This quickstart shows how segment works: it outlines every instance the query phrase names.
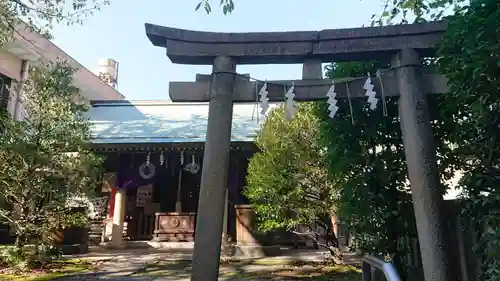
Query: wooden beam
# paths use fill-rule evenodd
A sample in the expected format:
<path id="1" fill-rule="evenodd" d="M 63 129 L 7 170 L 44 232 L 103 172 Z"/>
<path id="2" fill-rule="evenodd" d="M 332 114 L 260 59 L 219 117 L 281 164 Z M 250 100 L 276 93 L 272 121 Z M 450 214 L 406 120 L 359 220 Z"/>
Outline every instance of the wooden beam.
<path id="1" fill-rule="evenodd" d="M 164 143 L 111 143 L 113 144 L 105 143 L 95 143 L 91 144 L 92 150 L 99 152 L 140 152 L 144 151 L 153 152 L 169 151 L 192 150 L 203 150 L 205 143 L 203 142 L 181 142 L 177 143 L 169 142 Z M 247 150 L 256 151 L 256 145 L 251 141 L 247 142 L 241 141 L 235 141 L 231 143 L 231 149 L 236 151 L 237 147 L 243 147 L 243 150 Z"/>
<path id="2" fill-rule="evenodd" d="M 324 62 L 343 61 L 377 60 L 383 58 L 388 58 L 402 49 L 411 48 L 416 50 L 422 57 L 431 56 L 435 53 L 436 47 L 446 28 L 446 22 L 430 22 L 426 23 L 373 27 L 333 29 L 313 31 L 238 33 L 228 33 L 204 32 L 174 28 L 150 24 L 145 24 L 146 35 L 154 46 L 166 48 L 167 55 L 173 63 L 199 65 L 211 65 L 216 56 L 230 56 L 238 64 L 286 64 L 301 63 L 308 59 L 320 60 Z"/>
<path id="3" fill-rule="evenodd" d="M 295 83 L 295 100 L 300 101 L 326 100 L 326 94 L 331 85 L 332 80 L 328 79 L 319 79 L 317 80 L 290 80 L 268 81 L 267 91 L 270 101 L 275 102 L 284 101 L 284 95 L 286 91 L 284 85 L 290 86 Z M 175 102 L 209 102 L 210 75 L 197 75 L 197 82 L 170 82 L 169 87 L 169 95 L 171 100 Z M 252 102 L 256 101 L 259 90 L 263 86 L 263 82 L 257 81 L 251 81 L 246 77 L 241 75 L 236 77 L 237 82 L 233 94 L 233 102 Z M 348 84 L 351 98 L 366 98 L 363 86 L 366 79 L 362 78 L 354 80 L 348 78 L 336 80 L 336 90 L 338 98 L 347 98 L 346 84 Z M 427 94 L 442 94 L 448 92 L 447 80 L 444 76 L 437 74 L 424 74 L 422 80 L 424 84 L 424 89 Z M 385 96 L 399 96 L 395 71 L 394 70 L 384 72 L 381 76 L 384 87 L 384 92 Z M 375 86 L 376 95 L 381 97 L 381 86 L 377 77 L 372 77 L 372 82 Z M 350 82 L 341 82 L 346 80 Z"/>

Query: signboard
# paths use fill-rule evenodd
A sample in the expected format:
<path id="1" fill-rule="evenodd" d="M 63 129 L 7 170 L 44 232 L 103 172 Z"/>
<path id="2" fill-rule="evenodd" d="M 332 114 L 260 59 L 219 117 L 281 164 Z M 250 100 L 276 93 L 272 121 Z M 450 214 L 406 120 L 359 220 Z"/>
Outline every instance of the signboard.
<path id="1" fill-rule="evenodd" d="M 153 187 L 150 183 L 149 185 L 141 186 L 137 189 L 137 197 L 136 206 L 139 207 L 143 207 L 147 204 L 149 204 L 152 200 L 153 191 Z"/>

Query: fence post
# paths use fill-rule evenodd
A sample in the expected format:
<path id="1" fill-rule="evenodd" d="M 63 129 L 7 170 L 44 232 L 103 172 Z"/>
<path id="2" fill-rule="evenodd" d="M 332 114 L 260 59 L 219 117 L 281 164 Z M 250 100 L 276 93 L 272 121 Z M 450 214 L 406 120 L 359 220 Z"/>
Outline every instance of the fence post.
<path id="1" fill-rule="evenodd" d="M 363 261 L 362 265 L 363 281 L 372 281 L 372 276 L 371 267 L 368 263 L 364 262 Z"/>

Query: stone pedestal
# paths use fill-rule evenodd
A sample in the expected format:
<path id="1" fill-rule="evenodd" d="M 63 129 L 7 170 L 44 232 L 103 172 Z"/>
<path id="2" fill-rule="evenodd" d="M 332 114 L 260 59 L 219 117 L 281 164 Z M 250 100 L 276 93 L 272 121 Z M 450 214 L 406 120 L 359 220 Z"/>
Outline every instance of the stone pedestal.
<path id="1" fill-rule="evenodd" d="M 277 245 L 270 245 L 269 241 L 261 241 L 267 237 L 259 237 L 253 229 L 254 223 L 254 218 L 255 214 L 251 205 L 235 205 L 236 213 L 236 242 L 234 255 L 239 258 L 259 258 L 269 256 L 277 256 L 281 254 L 280 247 Z"/>
<path id="2" fill-rule="evenodd" d="M 252 230 L 254 221 L 254 212 L 251 205 L 235 205 L 236 213 L 236 239 L 237 243 L 242 245 L 259 244 L 254 235 Z"/>
<path id="3" fill-rule="evenodd" d="M 103 221 L 102 232 L 101 243 L 111 242 L 112 240 L 113 224 L 113 220 L 112 218 L 110 219 L 106 219 Z M 124 221 L 122 231 L 122 238 L 127 236 L 128 223 Z"/>
<path id="4" fill-rule="evenodd" d="M 194 241 L 195 221 L 196 213 L 156 213 L 154 236 L 153 240 L 156 242 L 190 242 Z"/>

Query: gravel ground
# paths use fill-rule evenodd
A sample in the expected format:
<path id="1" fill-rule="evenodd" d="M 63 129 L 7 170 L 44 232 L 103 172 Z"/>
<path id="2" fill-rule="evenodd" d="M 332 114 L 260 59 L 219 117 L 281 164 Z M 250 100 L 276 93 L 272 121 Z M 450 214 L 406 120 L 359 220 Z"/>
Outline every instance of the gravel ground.
<path id="1" fill-rule="evenodd" d="M 100 281 L 104 280 L 109 281 L 167 281 L 190 281 L 190 278 L 184 279 L 160 277 L 120 277 L 112 278 L 105 276 L 101 274 L 89 274 L 87 275 L 77 275 L 69 277 L 63 277 L 52 280 L 57 281 L 79 281 L 83 280 L 88 281 Z M 226 278 L 219 278 L 220 281 L 246 281 L 242 279 Z M 271 280 L 255 279 L 250 280 L 253 281 L 269 281 Z"/>
<path id="2" fill-rule="evenodd" d="M 103 280 L 114 281 L 122 281 L 120 280 L 127 281 L 154 281 L 165 280 L 163 279 L 148 277 L 115 277 L 117 278 L 109 277 L 108 278 L 107 273 L 97 273 L 95 274 L 87 274 L 77 275 L 66 277 L 62 277 L 54 279 L 52 280 L 57 281 L 78 281 L 82 280 L 91 281 L 99 281 Z"/>
<path id="3" fill-rule="evenodd" d="M 62 277 L 52 280 L 69 281 L 76 281 L 81 280 L 98 281 L 102 280 L 117 281 L 121 280 L 128 281 L 190 281 L 190 261 L 184 259 L 185 257 L 176 252 L 132 251 L 125 251 L 123 252 L 107 253 L 85 256 L 90 260 L 99 261 L 96 269 L 99 272 Z M 295 251 L 290 254 L 279 257 L 272 258 L 260 265 L 256 264 L 245 264 L 245 262 L 239 265 L 233 263 L 221 265 L 221 273 L 219 281 L 243 281 L 249 278 L 253 281 L 269 281 L 273 279 L 260 279 L 268 277 L 259 276 L 261 272 L 282 270 L 282 262 L 288 260 L 301 260 L 305 261 L 324 260 L 324 253 L 320 252 L 306 251 Z M 289 278 L 282 276 L 279 280 L 284 281 Z M 241 275 L 240 272 L 246 272 L 251 274 Z M 154 274 L 146 274 L 145 270 Z"/>

